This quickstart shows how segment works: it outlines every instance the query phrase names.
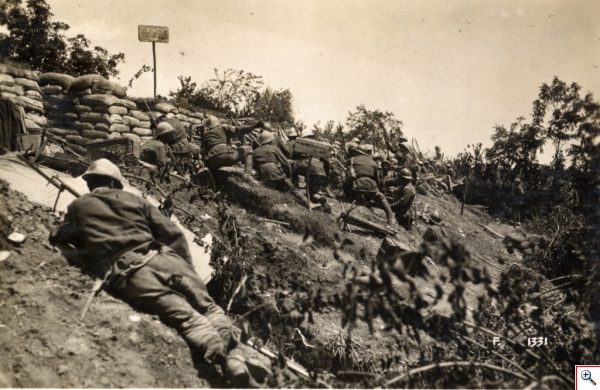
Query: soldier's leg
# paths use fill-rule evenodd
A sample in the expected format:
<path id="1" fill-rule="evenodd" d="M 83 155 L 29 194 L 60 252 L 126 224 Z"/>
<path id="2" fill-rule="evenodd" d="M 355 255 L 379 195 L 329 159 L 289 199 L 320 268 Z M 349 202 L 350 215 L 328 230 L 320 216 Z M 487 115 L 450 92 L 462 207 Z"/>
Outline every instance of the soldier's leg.
<path id="1" fill-rule="evenodd" d="M 222 364 L 227 351 L 227 346 L 222 337 L 206 316 L 202 315 L 196 307 L 187 298 L 173 287 L 181 280 L 182 275 L 177 273 L 173 274 L 173 270 L 165 271 L 163 262 L 167 256 L 159 254 L 152 261 L 129 277 L 126 286 L 117 289 L 118 296 L 124 300 L 137 310 L 150 314 L 159 316 L 162 322 L 173 328 L 181 335 L 191 348 L 193 354 L 213 363 Z M 214 303 L 207 293 L 203 300 L 203 312 L 207 313 Z M 189 266 L 183 260 L 179 259 L 175 273 Z M 172 263 L 167 258 L 166 263 Z"/>
<path id="2" fill-rule="evenodd" d="M 295 186 L 293 184 L 289 179 L 285 178 L 281 182 L 285 189 L 290 191 L 292 195 L 308 208 L 309 207 L 309 203 L 307 198 L 304 193 Z"/>
<path id="3" fill-rule="evenodd" d="M 386 216 L 388 224 L 394 224 L 395 220 L 394 215 L 388 201 L 384 194 L 379 191 L 377 191 L 373 196 L 381 205 L 386 214 Z"/>

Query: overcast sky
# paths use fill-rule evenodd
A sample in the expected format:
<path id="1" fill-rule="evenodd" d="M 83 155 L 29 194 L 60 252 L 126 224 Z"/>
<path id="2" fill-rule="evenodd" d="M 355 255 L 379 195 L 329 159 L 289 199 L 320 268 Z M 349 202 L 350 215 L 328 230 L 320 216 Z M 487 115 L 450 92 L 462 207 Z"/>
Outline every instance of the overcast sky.
<path id="1" fill-rule="evenodd" d="M 247 0 L 200 1 L 196 0 L 48 0 L 56 19 L 72 26 L 68 35 L 82 34 L 111 52 L 125 52 L 126 62 L 120 66 L 119 82 L 125 85 L 144 64 L 152 66 L 151 43 L 138 42 L 137 25 L 169 26 L 170 43 L 157 45 L 158 93 L 164 95 L 178 87 L 177 75 L 191 76 L 199 85 L 213 75 L 213 69 L 241 69 L 261 76 L 274 89 L 289 88 L 293 94 L 296 116 L 310 125 L 331 119 L 344 122 L 350 110 L 363 103 L 368 109 L 391 110 L 404 124 L 404 133 L 417 139 L 422 149 L 431 150 L 437 143 L 448 154 L 457 154 L 469 143 L 481 142 L 489 147 L 494 124 L 508 125 L 521 115 L 528 117 L 542 83 L 550 83 L 555 75 L 565 82 L 576 82 L 600 99 L 600 0 L 459 1 Z M 152 74 L 146 74 L 133 83 L 130 96 L 152 96 Z"/>

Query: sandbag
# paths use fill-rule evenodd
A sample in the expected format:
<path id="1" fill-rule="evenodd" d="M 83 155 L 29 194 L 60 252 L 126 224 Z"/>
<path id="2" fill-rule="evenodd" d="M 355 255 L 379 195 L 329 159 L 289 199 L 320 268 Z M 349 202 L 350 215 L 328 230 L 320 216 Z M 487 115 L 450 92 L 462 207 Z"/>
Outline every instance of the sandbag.
<path id="1" fill-rule="evenodd" d="M 189 122 L 189 117 L 185 115 L 181 114 L 176 114 L 175 117 L 181 121 Z"/>
<path id="2" fill-rule="evenodd" d="M 96 123 L 94 126 L 94 130 L 102 131 L 107 132 L 109 132 L 109 127 L 107 124 L 103 123 Z"/>
<path id="3" fill-rule="evenodd" d="M 89 139 L 108 139 L 109 133 L 101 131 L 95 130 L 83 130 L 81 133 L 82 137 Z"/>
<path id="4" fill-rule="evenodd" d="M 179 114 L 184 114 L 182 115 L 190 116 L 191 113 L 192 112 L 184 108 L 179 107 L 181 108 L 178 108 Z"/>
<path id="5" fill-rule="evenodd" d="M 0 92 L 7 92 L 20 96 L 24 95 L 24 90 L 22 86 L 18 85 L 16 85 L 0 84 Z"/>
<path id="6" fill-rule="evenodd" d="M 81 146 L 85 146 L 89 141 L 89 139 L 82 137 L 79 135 L 69 135 L 65 136 L 65 140 L 66 139 L 68 143 L 70 143 Z"/>
<path id="7" fill-rule="evenodd" d="M 78 114 L 73 112 L 68 112 L 63 114 L 63 120 L 66 121 L 73 123 L 79 119 L 78 116 Z"/>
<path id="8" fill-rule="evenodd" d="M 49 73 L 45 73 L 41 74 L 39 84 L 41 86 L 52 85 L 57 86 L 61 86 L 63 90 L 68 90 L 72 84 L 74 82 L 75 78 L 69 75 L 58 73 L 51 72 Z"/>
<path id="9" fill-rule="evenodd" d="M 28 90 L 26 91 L 25 92 L 25 96 L 29 97 L 33 99 L 41 102 L 43 99 L 42 100 L 42 96 L 38 91 L 32 90 Z"/>
<path id="10" fill-rule="evenodd" d="M 129 110 L 129 115 L 139 120 L 140 121 L 149 121 L 149 116 L 146 114 L 138 110 Z"/>
<path id="11" fill-rule="evenodd" d="M 11 99 L 19 97 L 17 96 L 19 95 L 9 92 L 0 92 L 0 97 L 7 99 Z"/>
<path id="12" fill-rule="evenodd" d="M 33 111 L 38 112 L 44 114 L 44 107 L 43 103 L 30 98 L 25 96 L 19 96 L 10 100 L 16 105 L 21 106 L 27 111 Z"/>
<path id="13" fill-rule="evenodd" d="M 141 140 L 140 136 L 137 135 L 132 133 L 124 133 L 123 132 L 122 137 L 132 139 L 133 141 L 138 143 L 138 146 L 141 142 Z"/>
<path id="14" fill-rule="evenodd" d="M 121 138 L 121 133 L 117 132 L 112 132 L 111 134 L 110 132 L 108 139 Z"/>
<path id="15" fill-rule="evenodd" d="M 8 64 L 4 63 L 0 63 L 0 73 L 9 75 L 13 77 L 25 77 L 25 73 L 24 70 L 18 67 Z"/>
<path id="16" fill-rule="evenodd" d="M 43 94 L 48 95 L 55 95 L 60 94 L 63 92 L 63 88 L 61 86 L 55 85 L 48 85 L 41 88 Z"/>
<path id="17" fill-rule="evenodd" d="M 168 113 L 164 116 L 167 118 L 174 118 L 175 116 L 175 114 L 171 112 L 169 113 Z"/>
<path id="18" fill-rule="evenodd" d="M 53 127 L 49 128 L 47 128 L 46 131 L 54 135 L 60 136 L 64 137 L 68 135 L 79 135 L 79 131 L 71 129 L 65 129 Z"/>
<path id="19" fill-rule="evenodd" d="M 137 119 L 131 116 L 127 115 L 123 115 L 122 118 L 123 123 L 131 127 L 140 127 L 140 121 Z"/>
<path id="20" fill-rule="evenodd" d="M 128 112 L 127 108 L 114 105 L 116 106 L 111 106 L 107 108 L 108 113 L 113 114 L 124 115 L 128 114 Z"/>
<path id="21" fill-rule="evenodd" d="M 26 114 L 26 118 L 32 121 L 38 125 L 42 127 L 44 127 L 47 125 L 47 121 L 46 117 L 33 112 L 30 112 Z"/>
<path id="22" fill-rule="evenodd" d="M 78 130 L 90 130 L 94 129 L 94 125 L 90 123 L 80 122 L 78 121 L 74 123 L 74 127 Z"/>
<path id="23" fill-rule="evenodd" d="M 84 156 L 87 154 L 87 150 L 84 146 L 75 144 L 73 143 L 67 143 L 67 145 L 65 145 L 75 152 L 79 154 Z M 81 137 L 83 140 L 90 141 L 86 139 Z"/>
<path id="24" fill-rule="evenodd" d="M 91 90 L 92 84 L 97 83 L 102 80 L 109 82 L 104 77 L 99 75 L 93 74 L 86 75 L 80 76 L 73 80 L 69 87 L 69 92 L 75 94 L 82 92 L 87 89 Z"/>
<path id="25" fill-rule="evenodd" d="M 121 116 L 117 114 L 110 114 L 110 120 L 112 124 L 123 124 L 123 120 Z"/>
<path id="26" fill-rule="evenodd" d="M 127 125 L 114 123 L 110 126 L 109 131 L 112 132 L 126 133 L 130 131 L 130 127 Z"/>
<path id="27" fill-rule="evenodd" d="M 83 105 L 87 105 L 93 108 L 99 106 L 109 107 L 117 103 L 120 99 L 114 96 L 110 95 L 96 94 L 91 94 L 93 95 L 88 95 L 81 98 L 80 100 Z"/>
<path id="28" fill-rule="evenodd" d="M 57 94 L 55 95 L 45 95 L 44 99 L 44 103 L 48 103 L 55 104 L 62 106 L 66 106 L 73 105 L 73 97 L 71 96 L 66 95 L 62 94 Z"/>
<path id="29" fill-rule="evenodd" d="M 92 93 L 99 93 L 110 94 L 115 96 L 119 98 L 123 98 L 126 96 L 126 92 L 125 88 L 113 82 L 111 82 L 105 79 L 102 79 L 92 84 L 91 89 Z"/>
<path id="30" fill-rule="evenodd" d="M 16 84 L 15 80 L 12 76 L 5 74 L 0 74 L 0 84 L 2 84 L 11 85 L 11 86 Z"/>
<path id="31" fill-rule="evenodd" d="M 81 105 L 75 105 L 73 109 L 74 109 L 74 111 L 80 114 L 83 113 L 87 113 L 92 111 L 92 110 L 89 106 Z"/>
<path id="32" fill-rule="evenodd" d="M 155 110 L 159 111 L 162 113 L 166 114 L 170 113 L 177 114 L 178 112 L 178 108 L 169 103 L 165 102 L 160 102 L 155 105 Z"/>
<path id="33" fill-rule="evenodd" d="M 141 140 L 141 144 L 142 146 L 146 143 L 154 139 L 152 136 L 142 136 L 140 138 Z"/>
<path id="34" fill-rule="evenodd" d="M 26 117 L 25 120 L 25 127 L 29 130 L 40 130 L 40 132 L 42 128 L 36 123 L 30 119 Z"/>
<path id="35" fill-rule="evenodd" d="M 119 101 L 117 105 L 125 107 L 128 109 L 132 109 L 133 110 L 137 109 L 137 105 L 132 101 L 125 99 L 119 99 Z"/>
<path id="36" fill-rule="evenodd" d="M 151 127 L 151 122 L 149 121 L 140 121 L 140 123 L 139 127 L 147 129 L 150 129 Z"/>
<path id="37" fill-rule="evenodd" d="M 24 78 L 17 78 L 13 80 L 15 81 L 15 83 L 21 86 L 22 86 L 25 91 L 31 90 L 36 91 L 41 94 L 41 89 L 39 86 L 37 82 Z"/>
<path id="38" fill-rule="evenodd" d="M 137 135 L 141 137 L 152 137 L 152 130 L 139 127 L 136 127 L 131 130 L 132 133 Z"/>
<path id="39" fill-rule="evenodd" d="M 103 123 L 107 125 L 108 127 L 111 124 L 109 115 L 107 114 L 103 114 L 92 112 L 88 112 L 90 113 L 81 113 L 79 118 L 80 122 L 92 123 L 94 124 L 99 123 Z"/>

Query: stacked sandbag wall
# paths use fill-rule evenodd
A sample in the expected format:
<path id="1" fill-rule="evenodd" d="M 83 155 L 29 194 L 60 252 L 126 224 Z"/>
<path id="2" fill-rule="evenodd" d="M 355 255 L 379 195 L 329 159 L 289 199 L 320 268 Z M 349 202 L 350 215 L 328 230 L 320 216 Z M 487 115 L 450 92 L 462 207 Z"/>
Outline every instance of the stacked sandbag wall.
<path id="1" fill-rule="evenodd" d="M 86 75 L 75 78 L 68 75 L 56 73 L 46 73 L 40 75 L 40 82 L 44 106 L 48 119 L 48 132 L 64 138 L 72 149 L 82 154 L 86 152 L 85 147 L 90 141 L 103 140 L 124 137 L 130 138 L 142 144 L 152 138 L 151 121 L 147 111 L 140 107 L 140 102 L 136 103 L 125 98 L 127 93 L 124 88 L 98 75 Z M 169 103 L 163 101 L 156 103 L 150 101 L 154 117 L 161 115 L 178 118 L 186 129 L 202 123 L 202 114 L 178 108 Z"/>
<path id="2" fill-rule="evenodd" d="M 23 108 L 25 116 L 25 126 L 30 134 L 40 134 L 47 125 L 47 120 L 44 114 L 44 107 L 42 101 L 42 91 L 38 83 L 40 80 L 40 73 L 32 71 L 23 67 L 6 63 L 0 63 L 0 97 L 9 99 L 16 105 Z"/>

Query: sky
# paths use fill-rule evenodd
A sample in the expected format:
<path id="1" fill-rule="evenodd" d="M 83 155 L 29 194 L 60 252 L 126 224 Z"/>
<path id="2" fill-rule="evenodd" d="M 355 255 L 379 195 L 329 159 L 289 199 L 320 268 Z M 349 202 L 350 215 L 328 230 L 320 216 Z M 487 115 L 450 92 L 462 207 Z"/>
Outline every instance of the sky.
<path id="1" fill-rule="evenodd" d="M 120 65 L 119 83 L 125 85 L 144 64 L 152 66 L 152 43 L 138 42 L 137 25 L 168 26 L 170 43 L 156 43 L 158 94 L 165 95 L 179 87 L 178 75 L 189 76 L 199 85 L 214 76 L 214 69 L 240 69 L 263 77 L 267 85 L 274 89 L 289 88 L 293 95 L 296 118 L 310 125 L 331 120 L 344 123 L 349 113 L 361 104 L 372 110 L 392 111 L 404 124 L 403 131 L 409 138 L 416 138 L 423 153 L 439 145 L 447 155 L 456 155 L 469 144 L 482 143 L 487 148 L 495 124 L 508 126 L 520 116 L 530 117 L 532 105 L 543 83 L 551 83 L 554 75 L 567 83 L 576 82 L 582 87 L 582 93 L 593 92 L 598 101 L 600 86 L 600 0 L 497 0 L 491 1 L 451 0 L 408 1 L 402 0 L 209 0 L 48 0 L 56 20 L 70 24 L 69 36 L 81 34 L 113 53 L 125 52 L 125 63 Z M 132 96 L 153 96 L 153 76 L 147 73 L 134 82 L 128 94 Z"/>

